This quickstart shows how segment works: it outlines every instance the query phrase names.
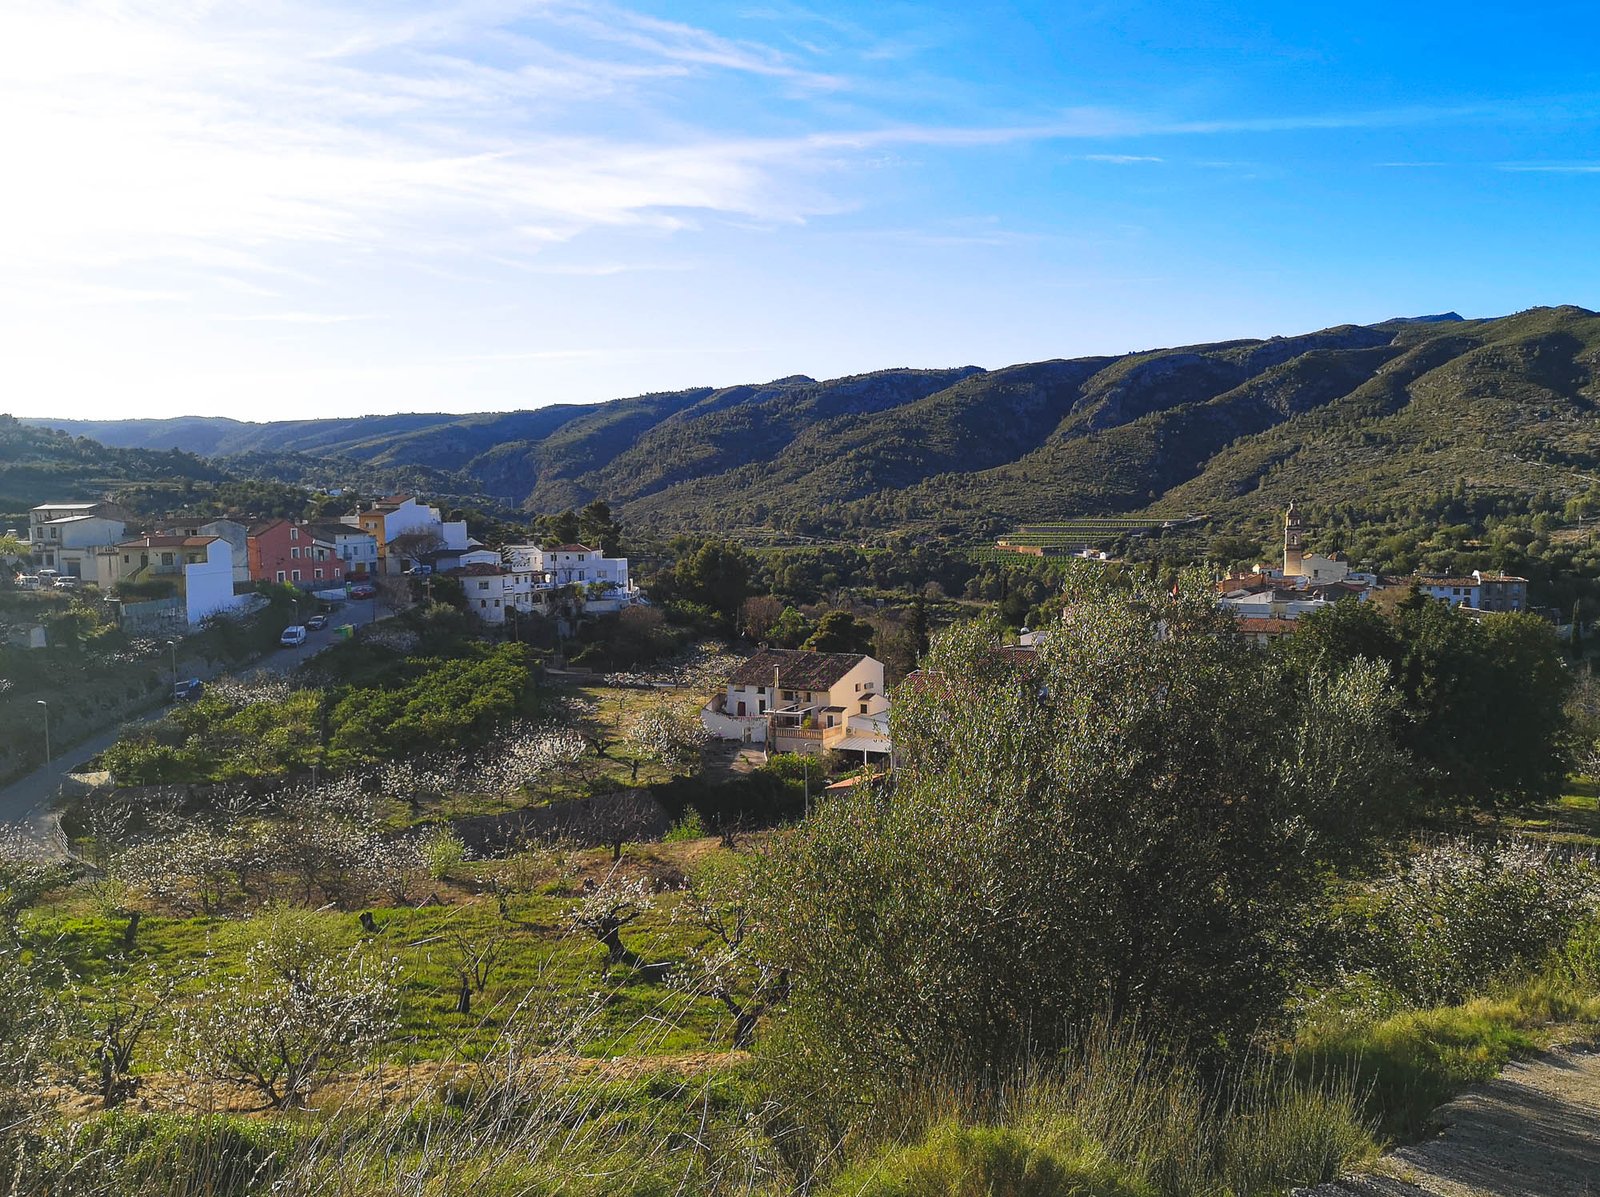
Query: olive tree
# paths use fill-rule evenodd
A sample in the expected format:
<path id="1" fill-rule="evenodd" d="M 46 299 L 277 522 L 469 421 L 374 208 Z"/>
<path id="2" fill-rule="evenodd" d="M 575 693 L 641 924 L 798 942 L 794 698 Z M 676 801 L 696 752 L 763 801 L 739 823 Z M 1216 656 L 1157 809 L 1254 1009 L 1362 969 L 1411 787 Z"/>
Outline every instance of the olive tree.
<path id="1" fill-rule="evenodd" d="M 1051 1052 L 1095 1015 L 1143 1019 L 1207 1052 L 1233 1051 L 1280 1012 L 1295 975 L 1297 940 L 1321 870 L 1360 844 L 1395 758 L 1386 733 L 1392 700 L 1379 670 L 1361 666 L 1310 685 L 1290 685 L 1282 668 L 1247 645 L 1200 587 L 1174 595 L 1148 584 L 1130 594 L 1070 596 L 1065 620 L 1034 654 L 1004 649 L 982 625 L 957 626 L 938 636 L 917 678 L 897 691 L 892 723 L 897 761 L 892 790 L 863 787 L 822 803 L 805 825 L 773 848 L 762 872 L 767 954 L 791 975 L 780 1051 L 805 1082 L 859 1087 L 905 1084 L 937 1065 L 982 1083 L 1035 1052 Z"/>

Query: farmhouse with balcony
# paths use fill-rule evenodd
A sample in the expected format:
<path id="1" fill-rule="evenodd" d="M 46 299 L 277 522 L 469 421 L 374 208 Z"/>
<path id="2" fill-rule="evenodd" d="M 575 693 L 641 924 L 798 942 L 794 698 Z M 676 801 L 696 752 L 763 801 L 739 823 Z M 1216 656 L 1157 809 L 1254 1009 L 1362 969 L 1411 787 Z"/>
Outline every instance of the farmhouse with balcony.
<path id="1" fill-rule="evenodd" d="M 766 745 L 768 751 L 817 755 L 833 750 L 887 755 L 891 746 L 888 725 L 889 702 L 884 690 L 884 664 L 861 653 L 824 653 L 805 650 L 763 649 L 734 669 L 723 691 L 714 696 L 701 715 L 707 729 L 719 737 Z"/>

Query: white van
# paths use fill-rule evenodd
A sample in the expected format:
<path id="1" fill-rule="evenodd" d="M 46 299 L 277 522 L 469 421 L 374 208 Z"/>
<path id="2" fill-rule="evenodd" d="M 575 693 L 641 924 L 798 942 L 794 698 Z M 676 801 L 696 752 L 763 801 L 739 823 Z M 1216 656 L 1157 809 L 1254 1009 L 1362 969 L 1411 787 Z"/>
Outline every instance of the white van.
<path id="1" fill-rule="evenodd" d="M 18 576 L 16 580 L 19 589 L 27 591 L 35 591 L 40 589 L 41 585 L 41 579 L 36 575 L 23 574 Z"/>
<path id="2" fill-rule="evenodd" d="M 291 625 L 285 629 L 280 637 L 280 646 L 297 647 L 306 643 L 308 634 L 307 629 L 301 625 Z"/>

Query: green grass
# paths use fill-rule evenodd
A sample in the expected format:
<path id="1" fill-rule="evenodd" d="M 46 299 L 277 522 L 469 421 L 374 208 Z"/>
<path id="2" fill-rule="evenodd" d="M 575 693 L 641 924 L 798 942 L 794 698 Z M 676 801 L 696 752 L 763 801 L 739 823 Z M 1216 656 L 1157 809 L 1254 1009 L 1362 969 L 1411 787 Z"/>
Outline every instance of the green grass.
<path id="1" fill-rule="evenodd" d="M 1402 1012 L 1383 1019 L 1353 1021 L 1305 1029 L 1291 1051 L 1296 1068 L 1307 1075 L 1350 1075 L 1366 1091 L 1365 1107 L 1381 1133 L 1392 1140 L 1411 1141 L 1423 1135 L 1432 1111 L 1470 1085 L 1490 1080 L 1514 1057 L 1539 1050 L 1555 1041 L 1592 1034 L 1600 1023 L 1600 993 L 1549 977 L 1527 981 L 1498 995 L 1476 999 L 1463 1005 Z"/>
<path id="2" fill-rule="evenodd" d="M 1026 1132 L 1008 1127 L 967 1126 L 951 1121 L 940 1123 L 913 1145 L 891 1149 L 878 1158 L 848 1170 L 825 1188 L 826 1197 L 1141 1197 L 1151 1190 L 1133 1179 L 1068 1123 L 1047 1132 Z"/>
<path id="3" fill-rule="evenodd" d="M 587 1056 L 653 1055 L 724 1048 L 728 1041 L 721 1005 L 642 978 L 637 970 L 622 966 L 606 967 L 604 949 L 593 940 L 565 933 L 564 922 L 571 899 L 542 893 L 509 900 L 509 921 L 503 922 L 492 898 L 454 906 L 375 909 L 376 935 L 364 935 L 355 913 L 327 912 L 316 915 L 343 947 L 365 942 L 373 951 L 397 958 L 400 965 L 400 1024 L 386 1057 L 393 1062 L 480 1058 L 492 1045 L 511 1013 L 531 995 L 561 1011 L 583 1012 L 589 1035 L 578 1050 Z M 45 915 L 35 918 L 33 929 L 71 976 L 90 985 L 105 985 L 122 969 L 154 968 L 158 976 L 176 979 L 180 1003 L 219 979 L 242 976 L 247 925 L 223 918 L 145 918 L 132 954 L 121 952 L 122 918 Z M 478 938 L 505 935 L 502 959 L 469 1016 L 455 1013 L 457 987 L 449 935 L 456 930 Z M 675 898 L 669 893 L 623 934 L 627 945 L 647 962 L 681 961 L 699 937 L 673 920 Z M 172 1025 L 166 1020 L 143 1058 L 157 1059 Z"/>
<path id="4" fill-rule="evenodd" d="M 1544 842 L 1600 849 L 1600 780 L 1582 776 L 1575 776 L 1569 779 L 1566 793 L 1552 802 L 1504 815 L 1498 821 L 1508 829 Z"/>

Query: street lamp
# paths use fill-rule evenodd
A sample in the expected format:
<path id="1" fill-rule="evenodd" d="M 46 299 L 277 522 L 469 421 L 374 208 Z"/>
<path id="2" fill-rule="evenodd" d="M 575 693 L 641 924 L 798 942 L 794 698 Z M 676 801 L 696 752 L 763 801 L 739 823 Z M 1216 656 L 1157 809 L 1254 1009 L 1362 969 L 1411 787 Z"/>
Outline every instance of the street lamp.
<path id="1" fill-rule="evenodd" d="M 48 767 L 53 758 L 50 741 L 49 703 L 45 700 L 36 700 L 39 705 L 45 708 L 44 713 L 44 722 L 46 746 L 46 766 Z"/>
<path id="2" fill-rule="evenodd" d="M 172 683 L 173 691 L 175 696 L 178 680 L 176 662 L 176 649 L 177 645 L 175 640 L 169 640 L 165 643 L 171 652 L 171 661 Z"/>

